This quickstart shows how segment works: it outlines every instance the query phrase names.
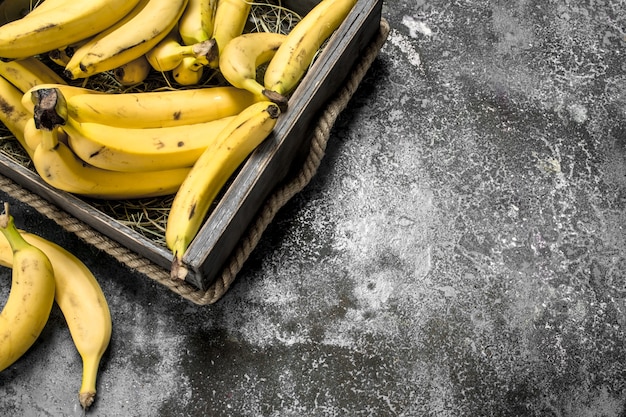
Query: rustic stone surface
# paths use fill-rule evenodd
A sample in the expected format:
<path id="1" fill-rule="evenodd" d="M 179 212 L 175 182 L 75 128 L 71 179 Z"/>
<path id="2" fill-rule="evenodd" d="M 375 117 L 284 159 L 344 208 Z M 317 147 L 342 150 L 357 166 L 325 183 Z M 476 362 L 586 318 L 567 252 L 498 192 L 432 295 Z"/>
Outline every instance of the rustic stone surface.
<path id="1" fill-rule="evenodd" d="M 101 366 L 98 397 L 91 416 L 555 416 L 626 416 L 626 234 L 626 7 L 622 0 L 571 2 L 567 0 L 399 0 L 386 4 L 383 11 L 392 28 L 387 44 L 334 129 L 326 157 L 314 181 L 279 213 L 233 287 L 218 304 L 200 308 L 88 247 L 19 203 L 12 210 L 26 228 L 42 231 L 80 256 L 97 274 L 109 299 L 114 322 L 113 340 Z M 0 374 L 0 415 L 82 415 L 76 399 L 81 365 L 57 308 L 38 343 L 18 364 Z"/>

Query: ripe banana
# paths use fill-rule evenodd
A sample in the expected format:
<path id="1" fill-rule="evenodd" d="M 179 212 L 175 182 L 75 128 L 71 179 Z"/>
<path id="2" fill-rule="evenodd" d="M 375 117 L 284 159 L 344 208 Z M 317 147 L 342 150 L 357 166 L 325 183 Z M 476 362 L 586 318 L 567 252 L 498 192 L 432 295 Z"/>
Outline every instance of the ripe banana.
<path id="1" fill-rule="evenodd" d="M 55 72 L 42 61 L 35 57 L 30 57 L 22 59 L 5 62 L 0 60 L 0 75 L 10 82 L 23 92 L 24 92 L 37 85 L 48 83 L 67 84 L 64 79 Z"/>
<path id="2" fill-rule="evenodd" d="M 234 38 L 242 34 L 249 16 L 252 2 L 249 0 L 217 0 L 217 4 L 215 8 L 214 22 L 212 38 L 216 43 L 215 48 L 209 61 L 209 65 L 213 68 L 219 68 L 219 55 L 228 42 Z"/>
<path id="3" fill-rule="evenodd" d="M 215 16 L 218 0 L 200 0 L 200 16 L 202 28 L 204 32 L 208 34 L 209 38 L 211 38 L 214 32 Z"/>
<path id="4" fill-rule="evenodd" d="M 194 57 L 184 57 L 181 62 L 172 72 L 172 77 L 177 84 L 184 86 L 192 86 L 199 85 L 204 74 L 204 64 Z"/>
<path id="5" fill-rule="evenodd" d="M 178 20 L 183 12 L 188 0 L 149 0 L 134 16 L 114 30 L 101 36 L 97 36 L 79 48 L 66 68 L 65 73 L 69 79 L 84 78 L 94 74 L 114 69 L 146 53 L 161 41 L 176 25 Z"/>
<path id="6" fill-rule="evenodd" d="M 160 170 L 191 167 L 201 154 L 211 143 L 219 131 L 225 127 L 234 116 L 231 116 L 203 123 L 154 128 L 123 128 L 95 123 L 83 123 L 75 122 L 70 119 L 68 124 L 60 128 L 66 133 L 69 146 L 76 155 L 88 164 L 107 170 L 131 172 Z"/>
<path id="7" fill-rule="evenodd" d="M 240 35 L 232 39 L 223 49 L 219 57 L 219 66 L 221 73 L 230 84 L 236 87 L 248 90 L 260 99 L 269 99 L 280 104 L 286 104 L 287 100 L 281 95 L 274 94 L 265 91 L 265 87 L 257 81 L 257 68 L 261 65 L 267 63 L 274 55 L 286 38 L 285 34 L 265 32 L 254 32 Z"/>
<path id="8" fill-rule="evenodd" d="M 133 60 L 113 70 L 114 78 L 123 86 L 129 86 L 141 83 L 150 75 L 151 67 L 144 54 Z"/>
<path id="9" fill-rule="evenodd" d="M 355 5 L 357 0 L 322 0 L 299 21 L 287 35 L 287 38 L 278 49 L 275 55 L 269 63 L 264 76 L 264 84 L 266 89 L 282 95 L 286 95 L 293 91 L 309 67 L 321 45 L 340 25 Z"/>
<path id="10" fill-rule="evenodd" d="M 175 196 L 167 220 L 165 236 L 167 246 L 173 252 L 172 277 L 184 279 L 186 273 L 182 263 L 183 254 L 197 233 L 212 203 L 227 180 L 257 146 L 268 137 L 273 129 L 280 114 L 280 109 L 275 103 L 264 101 L 253 104 L 240 113 L 223 129 L 218 133 L 212 146 L 207 147 L 194 165 Z"/>
<path id="11" fill-rule="evenodd" d="M 138 0 L 94 0 L 87 2 L 74 2 L 66 1 L 57 7 L 37 13 L 28 14 L 22 18 L 0 26 L 0 57 L 10 59 L 17 59 L 33 56 L 74 43 L 104 30 L 122 18 L 134 7 Z"/>
<path id="12" fill-rule="evenodd" d="M 182 62 L 183 58 L 187 56 L 196 57 L 204 63 L 208 63 L 207 55 L 212 49 L 212 41 L 205 41 L 188 45 L 182 45 L 179 40 L 178 29 L 173 29 L 170 33 L 149 51 L 145 55 L 152 67 L 156 70 L 161 72 L 165 72 L 173 70 Z"/>
<path id="13" fill-rule="evenodd" d="M 15 137 L 31 158 L 35 149 L 29 146 L 25 138 L 24 131 L 27 122 L 32 119 L 32 113 L 25 108 L 22 103 L 23 93 L 1 76 L 0 79 L 0 120 Z"/>
<path id="14" fill-rule="evenodd" d="M 210 34 L 206 32 L 202 24 L 201 8 L 203 0 L 188 0 L 188 3 L 178 23 L 178 31 L 184 45 L 191 45 L 208 40 L 210 38 Z"/>
<path id="15" fill-rule="evenodd" d="M 52 266 L 48 258 L 41 250 L 25 241 L 15 226 L 14 220 L 8 211 L 9 207 L 5 202 L 5 211 L 0 217 L 0 230 L 10 245 L 12 252 L 12 281 L 9 296 L 0 314 L 0 371 L 4 370 L 20 358 L 34 343 L 40 335 L 48 320 L 53 304 L 55 293 L 55 284 Z"/>
<path id="16" fill-rule="evenodd" d="M 230 86 L 216 87 L 118 94 L 110 93 L 82 94 L 68 97 L 63 89 L 59 89 L 66 98 L 67 109 L 69 118 L 79 122 L 89 122 L 105 124 L 118 127 L 133 128 L 145 128 L 175 126 L 206 122 L 237 114 L 256 101 L 254 96 L 247 91 Z"/>
<path id="17" fill-rule="evenodd" d="M 64 248 L 35 234 L 19 231 L 27 242 L 43 251 L 50 261 L 54 272 L 55 290 L 54 298 L 64 316 L 74 343 L 81 357 L 83 365 L 81 386 L 79 390 L 79 400 L 84 409 L 90 407 L 95 399 L 98 369 L 102 356 L 109 344 L 112 331 L 112 322 L 110 312 L 106 298 L 95 276 L 83 262 Z M 8 241 L 0 237 L 0 264 L 7 267 L 13 267 L 12 253 Z"/>
<path id="18" fill-rule="evenodd" d="M 41 143 L 35 150 L 33 157 L 33 164 L 43 180 L 51 186 L 60 190 L 87 197 L 98 199 L 130 199 L 170 195 L 175 193 L 188 173 L 190 168 L 185 168 L 157 171 L 145 171 L 132 173 L 104 170 L 87 164 L 75 155 L 59 138 L 59 129 L 50 130 L 40 129 L 42 133 Z"/>
<path id="19" fill-rule="evenodd" d="M 35 86 L 25 92 L 21 100 L 23 106 L 32 114 L 34 113 L 34 104 L 32 98 L 34 91 L 53 88 L 58 89 L 66 100 L 71 98 L 76 95 L 89 93 L 90 94 L 105 94 L 96 90 L 89 89 L 82 87 L 73 86 L 64 84 L 44 83 Z"/>

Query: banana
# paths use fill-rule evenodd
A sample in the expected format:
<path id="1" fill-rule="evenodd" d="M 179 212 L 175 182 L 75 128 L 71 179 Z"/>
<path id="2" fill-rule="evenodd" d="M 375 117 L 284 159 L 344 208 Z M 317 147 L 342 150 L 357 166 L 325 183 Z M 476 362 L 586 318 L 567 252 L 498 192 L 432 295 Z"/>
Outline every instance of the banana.
<path id="1" fill-rule="evenodd" d="M 84 78 L 94 74 L 114 69 L 146 53 L 161 41 L 176 25 L 186 5 L 188 0 L 149 0 L 136 14 L 114 30 L 96 37 L 79 48 L 70 62 L 66 67 L 65 73 L 69 79 Z"/>
<path id="2" fill-rule="evenodd" d="M 117 94 L 113 93 L 82 94 L 69 97 L 61 87 L 61 92 L 66 98 L 68 115 L 70 119 L 80 122 L 90 122 L 130 128 L 148 128 L 185 125 L 206 122 L 237 114 L 247 107 L 255 102 L 254 96 L 247 91 L 230 86 L 213 87 Z"/>
<path id="3" fill-rule="evenodd" d="M 48 320 L 54 302 L 55 288 L 54 273 L 49 259 L 41 250 L 25 241 L 15 226 L 14 220 L 8 211 L 9 207 L 5 202 L 5 211 L 0 217 L 0 230 L 10 245 L 12 252 L 12 281 L 9 296 L 0 314 L 0 371 L 9 367 L 23 355 L 34 343 L 40 335 Z"/>
<path id="4" fill-rule="evenodd" d="M 82 261 L 64 248 L 35 234 L 20 231 L 21 235 L 27 242 L 43 251 L 50 261 L 54 273 L 55 289 L 55 294 L 54 298 L 64 316 L 74 343 L 81 357 L 83 366 L 81 384 L 79 391 L 79 401 L 84 409 L 92 405 L 95 398 L 98 369 L 101 359 L 109 344 L 112 331 L 112 322 L 109 307 L 103 291 L 94 275 Z M 7 267 L 13 267 L 13 262 L 11 248 L 8 241 L 0 235 L 0 264 Z"/>
<path id="5" fill-rule="evenodd" d="M 64 68 L 69 62 L 71 58 L 67 53 L 66 48 L 58 48 L 52 50 L 48 52 L 48 58 L 54 63 L 59 66 Z"/>
<path id="6" fill-rule="evenodd" d="M 218 0 L 200 0 L 200 16 L 202 28 L 205 33 L 211 38 L 214 32 L 215 16 Z"/>
<path id="7" fill-rule="evenodd" d="M 230 84 L 236 87 L 248 90 L 260 99 L 269 99 L 283 105 L 288 101 L 281 95 L 274 94 L 265 91 L 265 87 L 257 81 L 257 68 L 261 65 L 267 63 L 274 55 L 286 38 L 285 34 L 265 32 L 254 32 L 240 35 L 232 39 L 223 49 L 219 57 L 219 66 L 221 73 Z"/>
<path id="8" fill-rule="evenodd" d="M 23 106 L 32 114 L 34 113 L 34 104 L 32 100 L 33 92 L 40 90 L 54 88 L 60 91 L 66 100 L 71 98 L 76 95 L 89 93 L 94 95 L 99 94 L 105 94 L 96 90 L 64 84 L 44 83 L 35 86 L 26 91 L 23 95 L 21 101 Z"/>
<path id="9" fill-rule="evenodd" d="M 89 165 L 76 156 L 64 142 L 64 134 L 59 127 L 65 123 L 63 112 L 58 110 L 62 107 L 63 97 L 57 89 L 34 90 L 32 99 L 35 104 L 34 115 L 35 123 L 41 135 L 40 142 L 33 155 L 32 160 L 36 171 L 47 184 L 57 189 L 87 197 L 102 199 L 129 199 L 160 196 L 174 194 L 188 173 L 190 168 L 183 168 L 167 170 L 135 172 L 131 173 L 106 170 Z"/>
<path id="10" fill-rule="evenodd" d="M 321 45 L 340 25 L 355 5 L 357 0 L 322 0 L 299 21 L 287 35 L 287 38 L 279 48 L 267 67 L 264 78 L 264 85 L 267 90 L 272 91 L 284 96 L 293 91 L 309 67 Z"/>
<path id="11" fill-rule="evenodd" d="M 179 40 L 178 29 L 173 29 L 169 34 L 150 50 L 145 55 L 148 61 L 153 68 L 158 71 L 163 72 L 171 71 L 180 65 L 184 57 L 190 56 L 198 58 L 204 64 L 208 63 L 207 55 L 212 51 L 212 46 L 214 42 L 207 40 L 197 43 L 186 45 L 182 45 Z"/>
<path id="12" fill-rule="evenodd" d="M 35 150 L 33 157 L 33 165 L 44 181 L 49 185 L 60 190 L 79 195 L 96 199 L 131 199 L 169 195 L 175 193 L 188 173 L 190 168 L 185 168 L 157 171 L 145 171 L 132 173 L 104 170 L 87 164 L 75 155 L 59 138 L 59 129 L 50 130 L 40 129 L 42 133 L 41 143 Z"/>
<path id="13" fill-rule="evenodd" d="M 0 57 L 7 59 L 17 59 L 33 56 L 74 43 L 104 30 L 122 18 L 134 7 L 138 0 L 94 0 L 87 2 L 74 2 L 66 1 L 57 7 L 37 13 L 28 14 L 22 18 L 0 26 Z"/>
<path id="14" fill-rule="evenodd" d="M 129 86 L 141 83 L 150 75 L 151 67 L 144 54 L 133 60 L 113 70 L 113 74 L 116 80 L 123 86 Z"/>
<path id="15" fill-rule="evenodd" d="M 204 64 L 194 57 L 184 57 L 181 62 L 172 72 L 172 77 L 177 84 L 185 86 L 192 86 L 199 85 L 203 75 L 204 75 Z"/>
<path id="16" fill-rule="evenodd" d="M 218 132 L 225 127 L 235 115 L 203 123 L 167 127 L 135 129 L 131 128 L 123 128 L 95 123 L 80 123 L 69 120 L 69 123 L 61 128 L 66 133 L 69 146 L 76 155 L 88 164 L 104 169 L 129 172 L 162 170 L 189 167 L 193 165 L 205 148 L 209 146 Z"/>
<path id="17" fill-rule="evenodd" d="M 173 260 L 171 273 L 173 278 L 184 279 L 186 273 L 182 263 L 183 254 L 197 233 L 213 201 L 229 178 L 255 148 L 268 137 L 273 129 L 280 114 L 280 109 L 276 104 L 268 101 L 263 101 L 251 105 L 240 113 L 223 129 L 218 133 L 212 145 L 205 149 L 194 165 L 175 196 L 167 219 L 165 236 L 166 244 L 173 254 Z"/>
<path id="18" fill-rule="evenodd" d="M 215 48 L 209 61 L 209 65 L 213 68 L 219 68 L 219 55 L 228 42 L 234 38 L 242 34 L 246 23 L 250 13 L 252 1 L 248 0 L 217 0 L 217 4 L 215 7 L 214 23 L 212 37 L 215 41 Z"/>
<path id="19" fill-rule="evenodd" d="M 1 76 L 0 79 L 0 120 L 15 137 L 31 158 L 35 148 L 30 147 L 27 143 L 24 132 L 26 124 L 32 119 L 32 115 L 22 103 L 23 93 Z"/>
<path id="20" fill-rule="evenodd" d="M 43 62 L 35 57 L 30 57 L 18 60 L 13 60 L 8 62 L 0 61 L 0 75 L 9 81 L 19 89 L 24 92 L 37 85 L 48 83 L 67 84 L 65 80 Z"/>
<path id="21" fill-rule="evenodd" d="M 203 27 L 202 22 L 201 8 L 203 0 L 188 0 L 188 3 L 178 23 L 178 31 L 182 40 L 185 45 L 191 45 L 208 40 L 210 37 Z"/>

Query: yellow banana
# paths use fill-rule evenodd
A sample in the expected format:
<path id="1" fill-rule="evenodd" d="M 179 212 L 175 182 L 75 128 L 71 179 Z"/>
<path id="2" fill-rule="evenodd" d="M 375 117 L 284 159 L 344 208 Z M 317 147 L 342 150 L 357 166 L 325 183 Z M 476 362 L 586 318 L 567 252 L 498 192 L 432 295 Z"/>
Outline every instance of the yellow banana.
<path id="1" fill-rule="evenodd" d="M 71 98 L 76 95 L 89 93 L 90 94 L 105 94 L 96 90 L 64 84 L 45 83 L 37 85 L 26 91 L 23 95 L 21 100 L 22 104 L 31 114 L 34 113 L 34 104 L 32 100 L 33 91 L 54 88 L 60 91 L 66 100 Z"/>
<path id="2" fill-rule="evenodd" d="M 67 53 L 66 48 L 58 48 L 52 50 L 48 52 L 48 58 L 57 65 L 64 68 L 69 62 L 71 58 Z"/>
<path id="3" fill-rule="evenodd" d="M 41 143 L 35 150 L 33 157 L 33 164 L 35 168 L 45 182 L 56 189 L 83 196 L 98 199 L 130 199 L 170 195 L 175 193 L 190 170 L 185 168 L 157 171 L 145 171 L 132 173 L 104 170 L 87 164 L 75 155 L 59 138 L 59 129 L 48 130 L 40 129 L 42 133 Z"/>
<path id="4" fill-rule="evenodd" d="M 70 119 L 69 123 L 61 128 L 66 133 L 69 146 L 76 155 L 89 164 L 104 169 L 129 172 L 162 170 L 187 167 L 191 167 L 201 154 L 211 143 L 217 132 L 224 128 L 234 116 L 231 116 L 203 123 L 155 128 L 123 128 L 95 123 L 83 123 L 75 122 Z"/>
<path id="5" fill-rule="evenodd" d="M 94 74 L 114 69 L 146 53 L 161 41 L 176 25 L 186 5 L 188 0 L 149 0 L 136 14 L 114 30 L 102 35 L 97 36 L 79 48 L 66 68 L 65 73 L 69 79 L 84 78 Z"/>
<path id="6" fill-rule="evenodd" d="M 266 89 L 282 95 L 286 95 L 293 91 L 309 67 L 321 45 L 341 24 L 352 9 L 357 0 L 322 0 L 299 21 L 288 34 L 287 38 L 279 48 L 267 67 L 264 78 L 264 84 Z"/>
<path id="7" fill-rule="evenodd" d="M 55 292 L 55 285 L 53 269 L 48 258 L 41 250 L 25 241 L 15 226 L 13 216 L 8 212 L 9 206 L 5 202 L 5 211 L 0 217 L 0 230 L 10 245 L 12 252 L 12 281 L 9 296 L 0 314 L 0 372 L 10 366 L 22 356 L 34 343 L 47 323 L 53 304 Z"/>
<path id="8" fill-rule="evenodd" d="M 178 23 L 178 31 L 184 45 L 191 45 L 208 40 L 210 36 L 204 29 L 202 24 L 201 7 L 203 0 L 188 0 L 188 3 Z"/>
<path id="9" fill-rule="evenodd" d="M 183 125 L 206 122 L 237 114 L 256 101 L 254 96 L 247 91 L 228 86 L 217 87 L 116 94 L 84 94 L 67 97 L 64 90 L 60 89 L 62 93 L 66 97 L 68 114 L 70 118 L 79 122 L 89 122 L 106 124 L 118 127 L 137 128 L 161 127 Z"/>
<path id="10" fill-rule="evenodd" d="M 116 80 L 123 86 L 129 86 L 141 83 L 150 75 L 151 67 L 144 54 L 133 60 L 113 70 L 113 74 Z"/>
<path id="11" fill-rule="evenodd" d="M 37 13 L 29 14 L 19 19 L 0 26 L 0 57 L 11 59 L 23 58 L 33 56 L 74 43 L 104 30 L 126 15 L 134 6 L 138 0 L 95 0 L 87 2 L 64 2 L 58 7 Z"/>
<path id="12" fill-rule="evenodd" d="M 0 60 L 0 75 L 10 82 L 23 92 L 24 92 L 37 85 L 48 83 L 66 84 L 65 80 L 44 63 L 34 56 L 22 59 L 5 62 Z"/>
<path id="13" fill-rule="evenodd" d="M 194 165 L 175 196 L 167 220 L 165 236 L 167 246 L 173 252 L 172 277 L 184 279 L 185 269 L 182 264 L 182 257 L 190 243 L 196 235 L 213 201 L 229 178 L 249 155 L 272 131 L 281 111 L 275 103 L 264 101 L 253 104 L 240 113 L 223 129 L 218 133 L 212 145 L 205 149 Z"/>
<path id="14" fill-rule="evenodd" d="M 211 46 L 214 42 L 206 41 L 188 45 L 182 45 L 179 40 L 178 29 L 173 29 L 170 33 L 149 51 L 145 55 L 152 67 L 156 70 L 161 72 L 165 72 L 173 70 L 182 62 L 183 58 L 189 56 L 198 58 L 202 63 L 208 63 L 207 54 L 212 50 Z"/>
<path id="15" fill-rule="evenodd" d="M 234 38 L 242 34 L 249 16 L 252 2 L 249 0 L 217 0 L 217 4 L 215 7 L 214 23 L 212 37 L 216 41 L 215 49 L 209 62 L 210 67 L 217 68 L 219 65 L 219 55 L 228 42 Z"/>
<path id="16" fill-rule="evenodd" d="M 204 64 L 194 57 L 184 57 L 181 62 L 176 68 L 172 70 L 172 77 L 178 85 L 189 86 L 199 85 L 204 73 Z"/>
<path id="17" fill-rule="evenodd" d="M 211 39 L 214 31 L 215 20 L 215 16 L 218 0 L 200 0 L 200 16 L 202 29 Z"/>
<path id="18" fill-rule="evenodd" d="M 266 95 L 265 87 L 257 81 L 257 68 L 261 65 L 266 63 L 273 57 L 277 50 L 286 38 L 286 35 L 278 33 L 260 32 L 253 32 L 240 35 L 232 39 L 223 49 L 219 57 L 219 64 L 220 72 L 229 83 L 236 87 L 248 90 L 260 99 L 269 99 L 281 104 L 286 104 L 286 100 L 283 96 L 270 93 Z"/>
<path id="19" fill-rule="evenodd" d="M 83 365 L 81 384 L 79 391 L 79 400 L 84 409 L 92 405 L 96 392 L 96 385 L 98 370 L 101 359 L 109 344 L 112 331 L 112 322 L 110 312 L 106 298 L 96 278 L 87 266 L 79 259 L 64 248 L 35 234 L 19 231 L 28 243 L 37 247 L 48 257 L 53 268 L 55 285 L 55 294 L 54 298 L 64 316 L 74 343 L 81 357 Z M 8 241 L 0 236 L 0 264 L 7 267 L 13 267 L 12 252 Z"/>
<path id="20" fill-rule="evenodd" d="M 23 93 L 1 76 L 0 79 L 0 120 L 15 137 L 31 158 L 35 149 L 27 144 L 24 133 L 25 127 L 29 120 L 32 120 L 32 115 L 22 103 Z"/>

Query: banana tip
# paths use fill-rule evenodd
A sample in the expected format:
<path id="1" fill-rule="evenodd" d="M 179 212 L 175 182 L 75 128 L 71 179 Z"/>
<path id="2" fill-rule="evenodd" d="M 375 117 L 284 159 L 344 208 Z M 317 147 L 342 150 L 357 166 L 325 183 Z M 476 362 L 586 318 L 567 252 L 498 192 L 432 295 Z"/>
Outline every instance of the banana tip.
<path id="1" fill-rule="evenodd" d="M 271 90 L 265 89 L 262 92 L 263 95 L 271 101 L 279 106 L 280 110 L 283 112 L 287 109 L 288 105 L 288 98 L 283 95 L 277 92 Z"/>
<path id="2" fill-rule="evenodd" d="M 170 274 L 171 279 L 176 280 L 184 280 L 186 277 L 188 273 L 188 269 L 182 264 L 182 260 L 177 257 L 175 257 L 172 263 Z"/>
<path id="3" fill-rule="evenodd" d="M 94 403 L 95 399 L 96 393 L 92 391 L 88 391 L 90 392 L 83 392 L 79 393 L 79 401 L 81 405 L 85 410 L 89 408 Z"/>

